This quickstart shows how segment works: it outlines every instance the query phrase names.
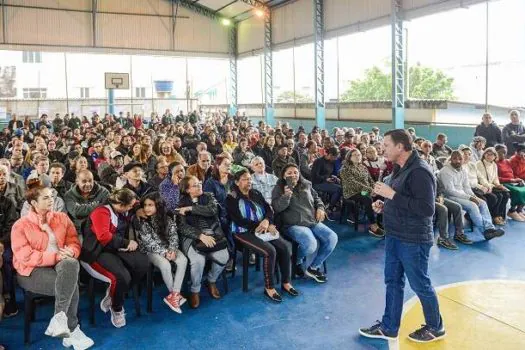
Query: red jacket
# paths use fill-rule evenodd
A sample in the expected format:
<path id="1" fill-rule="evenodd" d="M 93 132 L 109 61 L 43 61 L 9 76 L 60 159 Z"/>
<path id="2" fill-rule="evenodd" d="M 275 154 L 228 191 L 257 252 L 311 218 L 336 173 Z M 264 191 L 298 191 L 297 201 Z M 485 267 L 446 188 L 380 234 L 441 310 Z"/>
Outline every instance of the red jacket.
<path id="1" fill-rule="evenodd" d="M 91 263 L 95 261 L 102 252 L 117 252 L 119 249 L 128 247 L 129 242 L 128 235 L 129 221 L 129 217 L 123 217 L 116 214 L 110 205 L 103 205 L 98 207 L 90 214 L 89 219 L 86 223 L 83 229 L 83 233 L 84 239 L 82 245 L 82 249 L 81 260 Z M 120 223 L 126 226 L 124 235 L 118 235 L 118 229 L 119 219 L 128 221 L 125 223 Z"/>
<path id="2" fill-rule="evenodd" d="M 510 158 L 510 164 L 512 168 L 514 174 L 516 178 L 519 178 L 525 180 L 525 159 L 524 159 L 518 155 L 515 155 Z"/>
<path id="3" fill-rule="evenodd" d="M 506 159 L 502 160 L 499 160 L 495 163 L 497 164 L 499 181 L 502 183 L 510 183 L 512 180 L 516 178 L 513 171 L 510 161 Z"/>

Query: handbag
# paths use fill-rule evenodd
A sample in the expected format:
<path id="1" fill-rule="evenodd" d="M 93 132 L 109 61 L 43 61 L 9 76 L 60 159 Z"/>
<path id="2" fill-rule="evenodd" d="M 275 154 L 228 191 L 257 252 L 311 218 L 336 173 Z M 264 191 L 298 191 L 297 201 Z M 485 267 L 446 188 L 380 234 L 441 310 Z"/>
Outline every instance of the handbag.
<path id="1" fill-rule="evenodd" d="M 213 229 L 205 229 L 202 233 L 208 236 L 212 236 L 215 240 L 216 244 L 212 247 L 206 246 L 203 242 L 198 239 L 194 240 L 193 245 L 194 249 L 199 252 L 204 253 L 209 253 L 218 251 L 227 248 L 227 240 L 225 236 L 220 232 L 218 232 Z M 217 223 L 214 228 L 219 226 Z"/>

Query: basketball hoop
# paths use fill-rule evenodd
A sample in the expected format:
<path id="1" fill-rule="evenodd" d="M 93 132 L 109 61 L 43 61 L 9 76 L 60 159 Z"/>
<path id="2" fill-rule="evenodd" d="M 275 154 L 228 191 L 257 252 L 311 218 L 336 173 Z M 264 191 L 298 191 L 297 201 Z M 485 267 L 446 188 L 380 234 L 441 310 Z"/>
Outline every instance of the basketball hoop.
<path id="1" fill-rule="evenodd" d="M 129 89 L 129 74 L 127 73 L 105 73 L 105 88 L 108 89 Z"/>

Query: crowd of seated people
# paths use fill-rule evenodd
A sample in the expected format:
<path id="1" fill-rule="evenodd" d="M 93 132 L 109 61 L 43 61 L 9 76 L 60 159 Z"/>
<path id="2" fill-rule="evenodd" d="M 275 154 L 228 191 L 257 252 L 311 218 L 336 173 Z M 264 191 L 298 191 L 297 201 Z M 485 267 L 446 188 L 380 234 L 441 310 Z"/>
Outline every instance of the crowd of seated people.
<path id="1" fill-rule="evenodd" d="M 222 298 L 215 283 L 223 271 L 232 271 L 236 250 L 243 246 L 263 258 L 264 296 L 277 303 L 299 294 L 291 282 L 292 274 L 324 284 L 329 279 L 321 267 L 337 246 L 338 236 L 324 221 L 332 220 L 347 202 L 357 204 L 365 214 L 370 235 L 378 240 L 385 236 L 380 217 L 373 212 L 372 203 L 379 198 L 373 191 L 375 183 L 386 181 L 400 170 L 385 158 L 383 140 L 378 127 L 366 132 L 360 128 L 343 127 L 331 130 L 292 128 L 286 122 L 271 126 L 262 121 L 255 125 L 245 116 L 228 116 L 221 112 L 205 114 L 196 112 L 174 116 L 167 109 L 162 116 L 153 115 L 150 121 L 128 114 L 83 117 L 57 114 L 51 123 L 45 114 L 36 123 L 27 118 L 20 120 L 14 115 L 0 137 L 0 255 L 0 310 L 4 317 L 14 317 L 19 311 L 13 297 L 15 279 L 24 290 L 56 296 L 55 310 L 45 334 L 64 338 L 63 345 L 83 349 L 94 343 L 79 329 L 77 317 L 79 271 L 86 266 L 111 280 L 100 305 L 116 328 L 125 326 L 125 294 L 143 279 L 151 263 L 160 271 L 167 291 L 162 301 L 173 311 L 180 314 L 187 299 L 191 309 L 199 308 L 201 287 L 203 282 L 212 298 Z M 418 137 L 412 127 L 408 130 L 413 139 L 413 151 L 427 162 L 437 181 L 435 220 L 437 246 L 457 251 L 456 243 L 473 244 L 476 238 L 465 230 L 465 216 L 486 241 L 501 236 L 508 221 L 525 222 L 525 133 L 518 110 L 509 114 L 511 122 L 500 131 L 489 113 L 484 114 L 472 140 L 466 140 L 455 150 L 447 145 L 447 135 L 439 133 L 434 141 Z M 280 271 L 280 293 L 273 284 L 276 265 Z M 183 282 L 186 277 L 190 282 L 189 294 L 183 296 Z M 297 246 L 297 256 L 291 259 L 293 245 Z M 252 253 L 250 263 L 256 262 Z"/>

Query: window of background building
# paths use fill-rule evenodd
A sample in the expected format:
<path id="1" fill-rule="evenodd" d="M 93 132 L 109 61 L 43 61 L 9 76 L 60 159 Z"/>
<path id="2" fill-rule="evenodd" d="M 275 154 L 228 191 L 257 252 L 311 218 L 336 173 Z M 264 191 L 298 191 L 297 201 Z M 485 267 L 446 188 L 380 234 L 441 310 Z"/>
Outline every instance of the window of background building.
<path id="1" fill-rule="evenodd" d="M 135 97 L 138 98 L 145 98 L 146 96 L 146 88 L 144 87 L 136 87 L 135 90 Z"/>
<path id="2" fill-rule="evenodd" d="M 42 61 L 41 52 L 24 51 L 23 54 L 23 63 L 42 63 Z"/>
<path id="3" fill-rule="evenodd" d="M 23 88 L 23 97 L 27 99 L 43 99 L 47 98 L 47 88 Z"/>
<path id="4" fill-rule="evenodd" d="M 89 98 L 90 96 L 90 88 L 86 87 L 81 87 L 80 90 L 80 97 L 83 98 Z"/>

